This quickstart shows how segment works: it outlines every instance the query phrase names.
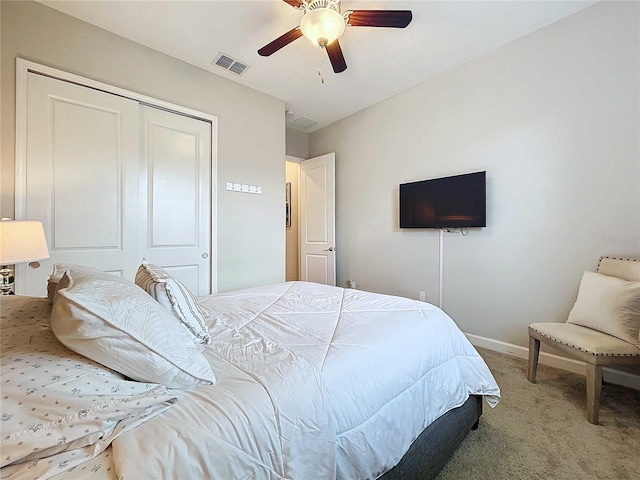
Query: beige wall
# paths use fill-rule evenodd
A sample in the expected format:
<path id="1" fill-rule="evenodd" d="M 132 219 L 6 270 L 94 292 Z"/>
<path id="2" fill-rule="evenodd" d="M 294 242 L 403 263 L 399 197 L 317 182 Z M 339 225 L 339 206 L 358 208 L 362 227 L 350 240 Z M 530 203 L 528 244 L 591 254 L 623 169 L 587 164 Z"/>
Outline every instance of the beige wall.
<path id="1" fill-rule="evenodd" d="M 398 229 L 398 183 L 481 170 L 487 170 L 487 228 L 469 230 L 468 236 L 446 234 L 444 245 L 444 308 L 465 332 L 526 347 L 528 323 L 539 321 L 564 321 L 576 297 L 582 271 L 595 268 L 600 255 L 640 256 L 640 199 L 639 4 L 635 2 L 603 2 L 310 135 L 310 156 L 336 152 L 337 204 L 337 253 L 338 285 L 354 278 L 360 288 L 417 298 L 419 290 L 427 291 L 427 300 L 436 303 L 438 275 L 438 231 Z"/>
<path id="2" fill-rule="evenodd" d="M 287 155 L 304 159 L 309 159 L 309 135 L 291 128 L 286 128 L 286 153 Z"/>
<path id="3" fill-rule="evenodd" d="M 291 227 L 286 227 L 286 281 L 293 281 L 299 279 L 299 186 L 300 164 L 296 161 L 286 161 L 286 182 L 291 182 Z"/>
<path id="4" fill-rule="evenodd" d="M 218 231 L 218 291 L 283 281 L 285 276 L 285 245 L 282 185 L 285 177 L 285 127 L 283 102 L 117 36 L 34 2 L 3 2 L 1 6 L 1 164 L 1 216 L 14 216 L 15 81 L 15 58 L 20 57 L 214 115 L 218 117 L 218 215 L 216 220 Z M 251 195 L 225 191 L 224 186 L 227 180 L 262 186 L 262 195 Z"/>

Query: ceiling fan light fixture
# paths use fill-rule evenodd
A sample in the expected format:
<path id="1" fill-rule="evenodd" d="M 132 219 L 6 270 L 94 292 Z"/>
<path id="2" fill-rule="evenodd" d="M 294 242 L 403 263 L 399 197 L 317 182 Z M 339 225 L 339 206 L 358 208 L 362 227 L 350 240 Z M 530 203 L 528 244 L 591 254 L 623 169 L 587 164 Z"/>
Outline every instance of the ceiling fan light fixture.
<path id="1" fill-rule="evenodd" d="M 408 10 L 351 10 L 342 15 L 340 13 L 340 0 L 283 0 L 296 9 L 305 10 L 300 25 L 290 30 L 258 50 L 258 54 L 264 57 L 271 55 L 302 36 L 308 38 L 314 45 L 318 45 L 324 49 L 328 56 L 334 73 L 342 73 L 348 68 L 338 39 L 344 33 L 346 25 L 360 27 L 374 27 L 405 28 L 412 21 L 412 12 Z"/>
<path id="2" fill-rule="evenodd" d="M 338 12 L 330 8 L 317 8 L 312 10 L 308 10 L 303 17 L 300 24 L 300 28 L 304 36 L 316 45 L 324 47 L 337 39 L 344 33 L 345 27 L 345 20 Z"/>

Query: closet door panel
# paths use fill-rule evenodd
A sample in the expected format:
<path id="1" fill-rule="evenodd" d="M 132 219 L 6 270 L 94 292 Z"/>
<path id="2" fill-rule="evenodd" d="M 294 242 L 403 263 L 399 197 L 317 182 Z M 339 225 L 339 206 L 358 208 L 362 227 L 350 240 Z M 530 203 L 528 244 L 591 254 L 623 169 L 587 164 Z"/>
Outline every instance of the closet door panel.
<path id="1" fill-rule="evenodd" d="M 198 245 L 199 207 L 198 202 L 199 192 L 199 154 L 198 147 L 199 137 L 197 132 L 186 131 L 149 121 L 149 182 L 150 247 L 178 246 L 185 247 Z"/>
<path id="2" fill-rule="evenodd" d="M 138 102 L 37 74 L 30 73 L 28 77 L 27 140 L 25 173 L 26 185 L 23 218 L 43 221 L 51 256 L 36 269 L 20 266 L 17 293 L 40 296 L 46 293 L 47 279 L 54 263 L 75 263 L 87 265 L 132 279 L 138 259 L 138 158 L 139 146 L 137 125 L 139 114 Z"/>
<path id="3" fill-rule="evenodd" d="M 140 233 L 141 249 L 148 262 L 162 266 L 171 274 L 183 282 L 196 295 L 209 294 L 211 287 L 210 249 L 211 227 L 211 197 L 210 193 L 211 163 L 211 123 L 146 106 L 141 106 L 142 172 L 140 192 L 142 203 L 140 225 L 144 227 Z"/>
<path id="4" fill-rule="evenodd" d="M 66 100 L 51 99 L 51 108 L 53 112 L 51 145 L 53 174 L 51 181 L 54 207 L 52 211 L 52 247 L 57 250 L 83 248 L 122 249 L 123 225 L 122 211 L 123 187 L 121 146 L 119 142 L 120 121 L 118 112 Z"/>

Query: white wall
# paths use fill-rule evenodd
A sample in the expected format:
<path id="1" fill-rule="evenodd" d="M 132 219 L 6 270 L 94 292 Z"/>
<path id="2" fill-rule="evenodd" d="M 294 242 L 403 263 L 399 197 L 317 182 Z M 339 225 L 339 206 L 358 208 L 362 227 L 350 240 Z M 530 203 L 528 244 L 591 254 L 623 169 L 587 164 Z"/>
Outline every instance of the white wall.
<path id="1" fill-rule="evenodd" d="M 218 291 L 283 281 L 285 274 L 285 248 L 283 196 L 285 145 L 285 123 L 283 102 L 120 37 L 34 2 L 2 2 L 1 7 L 1 157 L 1 216 L 14 217 L 15 107 L 15 60 L 17 56 L 211 114 L 218 117 Z M 262 195 L 250 195 L 225 191 L 224 186 L 227 180 L 262 186 Z"/>
<path id="2" fill-rule="evenodd" d="M 527 324 L 537 321 L 564 321 L 574 301 L 582 272 L 596 267 L 600 255 L 640 256 L 639 35 L 639 5 L 635 2 L 603 2 L 310 135 L 310 156 L 336 151 L 338 285 L 354 278 L 360 288 L 417 298 L 419 289 L 427 291 L 427 300 L 436 303 L 438 272 L 438 231 L 398 229 L 398 183 L 481 170 L 488 171 L 487 228 L 470 230 L 469 236 L 445 235 L 444 308 L 465 332 L 524 346 L 527 340 Z"/>

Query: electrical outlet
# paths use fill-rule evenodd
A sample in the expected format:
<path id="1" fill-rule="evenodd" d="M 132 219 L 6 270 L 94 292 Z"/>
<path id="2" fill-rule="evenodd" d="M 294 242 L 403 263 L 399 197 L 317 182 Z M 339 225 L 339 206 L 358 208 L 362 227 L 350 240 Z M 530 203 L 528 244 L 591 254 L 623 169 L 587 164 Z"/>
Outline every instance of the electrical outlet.
<path id="1" fill-rule="evenodd" d="M 422 301 L 426 301 L 426 295 L 424 291 L 420 291 L 419 294 L 419 300 Z"/>

